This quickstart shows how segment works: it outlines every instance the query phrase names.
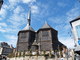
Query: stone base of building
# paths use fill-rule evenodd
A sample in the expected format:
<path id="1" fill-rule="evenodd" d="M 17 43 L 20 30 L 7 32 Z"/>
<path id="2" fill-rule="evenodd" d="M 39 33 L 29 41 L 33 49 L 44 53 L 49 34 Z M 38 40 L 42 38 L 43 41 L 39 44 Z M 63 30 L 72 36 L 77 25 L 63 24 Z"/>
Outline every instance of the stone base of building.
<path id="1" fill-rule="evenodd" d="M 11 58 L 7 58 L 7 60 L 68 60 L 66 59 L 70 60 L 74 60 L 75 59 L 71 57 L 67 58 L 56 58 L 58 57 L 52 58 L 47 58 L 44 56 L 27 56 L 25 57 L 17 57 Z"/>

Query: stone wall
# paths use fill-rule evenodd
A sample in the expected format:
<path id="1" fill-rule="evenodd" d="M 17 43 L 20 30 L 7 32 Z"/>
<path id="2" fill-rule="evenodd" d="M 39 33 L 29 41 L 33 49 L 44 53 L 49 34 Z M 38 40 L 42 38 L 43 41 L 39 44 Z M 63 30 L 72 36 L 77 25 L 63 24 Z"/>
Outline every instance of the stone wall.
<path id="1" fill-rule="evenodd" d="M 7 58 L 7 60 L 45 60 L 45 57 L 43 56 L 28 56 L 24 57 L 19 57 L 11 58 Z"/>
<path id="2" fill-rule="evenodd" d="M 27 56 L 25 57 L 19 57 L 11 58 L 7 58 L 7 60 L 63 60 L 61 59 L 66 60 L 68 59 L 66 58 L 47 58 L 47 59 L 43 56 Z M 75 60 L 71 57 L 69 57 L 68 60 Z"/>

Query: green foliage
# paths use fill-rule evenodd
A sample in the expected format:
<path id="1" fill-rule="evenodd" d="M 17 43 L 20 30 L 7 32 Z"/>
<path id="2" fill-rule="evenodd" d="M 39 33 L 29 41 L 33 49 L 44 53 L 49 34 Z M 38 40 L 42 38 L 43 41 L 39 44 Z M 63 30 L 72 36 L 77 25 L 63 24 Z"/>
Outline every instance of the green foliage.
<path id="1" fill-rule="evenodd" d="M 17 57 L 21 57 L 21 52 L 19 52 L 19 56 Z"/>
<path id="2" fill-rule="evenodd" d="M 25 50 L 23 53 L 23 57 L 25 57 Z"/>
<path id="3" fill-rule="evenodd" d="M 49 53 L 49 57 L 53 57 L 52 56 L 51 50 Z"/>
<path id="4" fill-rule="evenodd" d="M 46 53 L 45 49 L 43 52 L 44 56 Z"/>
<path id="5" fill-rule="evenodd" d="M 54 55 L 53 56 L 50 50 L 50 52 L 46 54 L 46 53 L 45 49 L 43 52 L 42 50 L 43 54 L 39 54 L 37 50 L 36 52 L 38 53 L 34 55 L 32 55 L 32 51 L 31 50 L 27 52 L 29 52 L 27 55 L 25 51 L 23 52 L 18 52 L 12 53 L 7 56 L 10 58 L 16 57 L 20 57 L 31 56 L 29 57 L 34 56 L 43 56 L 47 58 L 51 58 L 55 56 Z"/>
<path id="6" fill-rule="evenodd" d="M 7 56 L 10 58 L 15 57 L 15 53 L 11 53 Z"/>
<path id="7" fill-rule="evenodd" d="M 15 57 L 18 57 L 18 52 L 16 52 Z"/>
<path id="8" fill-rule="evenodd" d="M 63 57 L 63 54 L 61 50 L 60 53 L 61 57 Z"/>

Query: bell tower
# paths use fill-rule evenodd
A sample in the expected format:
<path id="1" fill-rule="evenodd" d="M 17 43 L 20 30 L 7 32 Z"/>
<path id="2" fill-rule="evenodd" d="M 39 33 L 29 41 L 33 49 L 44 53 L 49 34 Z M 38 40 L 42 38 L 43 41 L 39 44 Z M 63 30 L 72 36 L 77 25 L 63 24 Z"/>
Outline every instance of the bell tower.
<path id="1" fill-rule="evenodd" d="M 19 31 L 18 36 L 17 47 L 17 51 L 27 51 L 31 48 L 33 41 L 34 43 L 35 37 L 35 32 L 33 28 L 31 26 L 31 9 L 28 13 L 27 21 L 27 25 L 26 26 L 23 30 Z"/>

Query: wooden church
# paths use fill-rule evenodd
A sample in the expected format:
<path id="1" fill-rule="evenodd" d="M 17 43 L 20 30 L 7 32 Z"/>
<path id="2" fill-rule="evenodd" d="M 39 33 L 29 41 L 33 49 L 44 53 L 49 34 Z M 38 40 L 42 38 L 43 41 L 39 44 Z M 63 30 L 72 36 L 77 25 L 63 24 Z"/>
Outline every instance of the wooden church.
<path id="1" fill-rule="evenodd" d="M 65 46 L 60 42 L 58 40 L 58 31 L 54 29 L 46 22 L 45 23 L 36 33 L 35 30 L 30 26 L 31 24 L 30 25 L 31 21 L 31 11 L 29 11 L 27 20 L 28 20 L 27 26 L 22 30 L 18 32 L 18 36 L 17 47 L 17 51 L 19 52 L 32 50 L 33 51 L 37 51 L 35 50 L 42 51 L 49 51 L 54 50 L 54 51 L 59 49 L 57 48 L 63 47 L 67 47 Z"/>

